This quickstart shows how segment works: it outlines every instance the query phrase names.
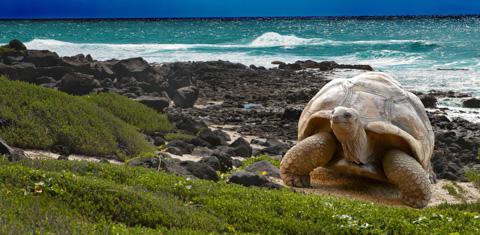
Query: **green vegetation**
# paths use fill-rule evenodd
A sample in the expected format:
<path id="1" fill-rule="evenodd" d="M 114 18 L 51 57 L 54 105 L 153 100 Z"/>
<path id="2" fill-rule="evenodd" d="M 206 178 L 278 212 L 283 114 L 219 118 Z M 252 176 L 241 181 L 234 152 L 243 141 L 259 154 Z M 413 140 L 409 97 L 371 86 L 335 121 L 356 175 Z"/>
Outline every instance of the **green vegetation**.
<path id="1" fill-rule="evenodd" d="M 12 53 L 16 52 L 15 50 L 8 47 L 2 46 L 0 46 L 0 54 L 8 53 Z"/>
<path id="2" fill-rule="evenodd" d="M 244 168 L 254 163 L 259 161 L 266 160 L 268 161 L 278 168 L 280 167 L 280 162 L 282 162 L 278 159 L 273 158 L 267 155 L 260 155 L 258 156 L 254 156 L 245 160 L 243 163 L 242 168 Z"/>
<path id="3" fill-rule="evenodd" d="M 449 182 L 444 185 L 443 186 L 442 188 L 446 190 L 447 190 L 448 193 L 456 198 L 460 199 L 464 201 L 466 200 L 464 196 L 465 192 L 465 189 L 464 189 L 459 185 L 455 182 L 453 181 L 454 182 Z"/>
<path id="4" fill-rule="evenodd" d="M 100 102 L 101 96 L 90 98 L 73 96 L 54 90 L 17 81 L 11 81 L 0 77 L 0 118 L 7 124 L 0 127 L 0 135 L 10 144 L 18 147 L 40 149 L 50 149 L 56 145 L 62 145 L 70 147 L 72 152 L 90 155 L 116 155 L 120 157 L 134 156 L 142 152 L 152 151 L 154 147 L 147 142 L 143 134 L 138 131 L 138 127 L 129 124 L 134 124 L 138 120 L 161 120 L 155 128 L 163 128 L 168 129 L 170 126 L 162 114 L 157 116 L 145 110 L 140 103 L 135 105 L 132 101 L 116 96 L 105 95 L 109 101 Z M 122 106 L 122 102 L 134 111 L 143 110 L 135 121 L 128 119 L 129 113 L 119 117 L 117 111 L 107 111 L 100 107 L 96 103 L 109 104 L 116 107 Z M 91 102 L 91 98 L 97 102 Z"/>
<path id="5" fill-rule="evenodd" d="M 478 234 L 480 230 L 480 203 L 458 206 L 443 205 L 437 208 L 418 210 L 408 208 L 384 206 L 352 200 L 301 194 L 285 190 L 271 190 L 244 187 L 221 182 L 217 183 L 201 180 L 191 180 L 143 168 L 73 161 L 40 160 L 30 160 L 17 163 L 0 162 L 1 203 L 0 225 L 7 232 L 23 231 L 30 233 L 37 231 L 60 233 L 118 233 L 176 233 L 190 234 L 193 230 L 202 234 L 209 233 L 318 234 L 445 234 L 457 232 L 463 234 Z"/>
<path id="6" fill-rule="evenodd" d="M 87 99 L 92 101 L 105 110 L 110 112 L 117 117 L 129 124 L 140 128 L 142 132 L 148 133 L 152 133 L 156 131 L 170 131 L 173 127 L 164 114 L 161 114 L 150 108 L 126 97 L 113 93 L 100 93 L 98 94 L 94 94 L 87 96 Z"/>
<path id="7" fill-rule="evenodd" d="M 480 171 L 473 170 L 469 170 L 465 172 L 465 175 L 469 181 L 473 182 L 476 187 L 480 190 Z"/>

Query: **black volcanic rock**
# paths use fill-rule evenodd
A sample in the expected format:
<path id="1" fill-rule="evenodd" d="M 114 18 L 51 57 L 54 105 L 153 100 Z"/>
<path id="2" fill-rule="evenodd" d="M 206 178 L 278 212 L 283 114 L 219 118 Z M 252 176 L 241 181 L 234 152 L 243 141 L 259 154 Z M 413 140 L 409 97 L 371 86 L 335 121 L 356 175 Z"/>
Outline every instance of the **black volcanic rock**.
<path id="1" fill-rule="evenodd" d="M 231 148 L 230 153 L 231 154 L 235 156 L 243 157 L 247 158 L 252 156 L 252 152 L 253 152 L 252 148 L 248 142 L 244 139 L 240 137 L 231 144 L 230 145 L 229 147 Z"/>
<path id="2" fill-rule="evenodd" d="M 169 107 L 170 101 L 168 98 L 164 97 L 159 97 L 145 96 L 141 96 L 136 98 L 135 99 L 135 100 L 143 104 L 160 112 L 164 111 L 165 108 Z"/>
<path id="3" fill-rule="evenodd" d="M 69 73 L 62 77 L 61 81 L 59 83 L 59 90 L 63 91 L 70 94 L 79 95 L 83 95 L 87 94 L 91 92 L 96 88 L 102 87 L 99 81 L 95 79 L 92 75 L 88 75 L 79 73 Z"/>
<path id="4" fill-rule="evenodd" d="M 232 174 L 229 178 L 229 182 L 232 183 L 238 184 L 249 187 L 250 186 L 264 187 L 267 188 L 276 189 L 281 188 L 281 186 L 270 181 L 264 176 L 257 175 L 249 172 L 245 172 L 241 171 L 243 172 L 236 172 Z"/>
<path id="5" fill-rule="evenodd" d="M 470 98 L 472 99 L 468 99 L 464 101 L 463 102 L 463 106 L 467 108 L 480 108 L 480 99 L 474 98 Z"/>
<path id="6" fill-rule="evenodd" d="M 172 99 L 177 107 L 185 108 L 189 108 L 193 107 L 194 104 L 198 97 L 199 93 L 198 88 L 194 86 L 189 86 L 187 87 L 183 87 L 178 89 L 174 94 L 172 98 Z"/>
<path id="7" fill-rule="evenodd" d="M 419 97 L 421 101 L 425 107 L 426 108 L 436 108 L 437 98 L 435 96 L 431 95 L 420 95 Z"/>
<path id="8" fill-rule="evenodd" d="M 25 56 L 24 61 L 25 62 L 32 63 L 37 67 L 43 67 L 58 66 L 63 65 L 63 62 L 57 53 L 46 50 L 28 50 Z"/>

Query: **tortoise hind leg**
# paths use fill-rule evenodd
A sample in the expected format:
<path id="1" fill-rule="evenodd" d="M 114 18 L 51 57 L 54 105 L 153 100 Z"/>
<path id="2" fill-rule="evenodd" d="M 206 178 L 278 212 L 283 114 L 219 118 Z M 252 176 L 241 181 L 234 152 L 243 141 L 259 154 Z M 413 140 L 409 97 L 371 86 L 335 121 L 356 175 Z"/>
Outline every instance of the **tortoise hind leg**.
<path id="1" fill-rule="evenodd" d="M 431 196 L 429 177 L 427 173 L 415 158 L 399 150 L 391 150 L 386 153 L 383 160 L 383 165 L 384 171 L 389 181 L 396 185 L 402 193 L 402 199 L 404 203 L 412 207 L 421 208 L 425 207 L 429 203 Z"/>
<path id="2" fill-rule="evenodd" d="M 336 141 L 334 137 L 331 133 L 324 132 L 320 132 L 301 141 L 291 148 L 285 155 L 281 162 L 280 171 L 281 177 L 284 183 L 289 186 L 300 187 L 310 187 L 310 177 L 309 173 L 319 166 L 325 166 L 332 158 L 336 149 Z"/>

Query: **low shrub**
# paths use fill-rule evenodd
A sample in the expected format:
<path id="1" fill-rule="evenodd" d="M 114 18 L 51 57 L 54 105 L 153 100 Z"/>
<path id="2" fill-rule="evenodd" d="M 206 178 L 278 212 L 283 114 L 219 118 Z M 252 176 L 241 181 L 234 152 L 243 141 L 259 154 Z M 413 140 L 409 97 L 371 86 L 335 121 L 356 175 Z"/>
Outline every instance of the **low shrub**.
<path id="1" fill-rule="evenodd" d="M 92 101 L 105 110 L 129 124 L 138 127 L 143 132 L 148 133 L 152 133 L 156 131 L 169 131 L 173 129 L 173 125 L 168 120 L 166 116 L 140 103 L 123 96 L 113 93 L 100 93 L 86 96 L 85 98 Z"/>
<path id="2" fill-rule="evenodd" d="M 50 149 L 57 145 L 68 146 L 73 153 L 92 155 L 102 155 L 133 156 L 145 151 L 153 151 L 153 146 L 147 142 L 143 134 L 137 131 L 137 127 L 123 121 L 104 109 L 82 97 L 72 96 L 55 90 L 17 81 L 12 81 L 0 76 L 0 118 L 2 122 L 0 129 L 0 135 L 11 145 L 24 148 L 43 149 Z"/>

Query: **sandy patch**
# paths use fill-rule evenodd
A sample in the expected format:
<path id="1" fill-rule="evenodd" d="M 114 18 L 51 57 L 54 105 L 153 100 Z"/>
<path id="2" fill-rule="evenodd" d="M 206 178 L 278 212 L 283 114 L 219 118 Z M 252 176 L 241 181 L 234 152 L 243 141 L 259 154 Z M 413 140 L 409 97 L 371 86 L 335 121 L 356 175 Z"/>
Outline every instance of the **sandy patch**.
<path id="1" fill-rule="evenodd" d="M 390 205 L 403 205 L 400 197 L 400 193 L 393 185 L 373 180 L 352 176 L 345 176 L 333 173 L 327 170 L 318 167 L 311 175 L 312 179 L 312 188 L 294 188 L 295 191 L 313 194 L 349 198 Z M 480 191 L 470 182 L 454 182 L 446 180 L 438 180 L 438 183 L 432 185 L 432 198 L 428 206 L 429 207 L 435 206 L 443 203 L 454 204 L 477 202 L 480 198 Z M 445 187 L 446 184 L 456 188 L 458 195 L 451 195 Z"/>

